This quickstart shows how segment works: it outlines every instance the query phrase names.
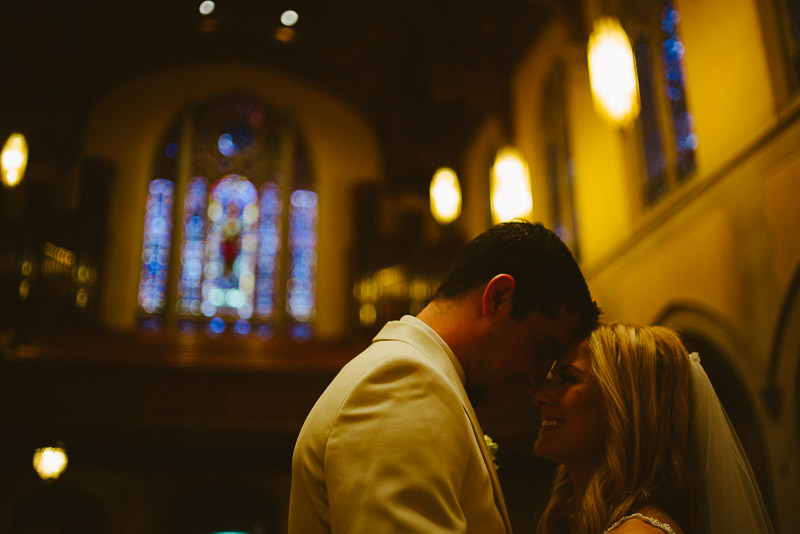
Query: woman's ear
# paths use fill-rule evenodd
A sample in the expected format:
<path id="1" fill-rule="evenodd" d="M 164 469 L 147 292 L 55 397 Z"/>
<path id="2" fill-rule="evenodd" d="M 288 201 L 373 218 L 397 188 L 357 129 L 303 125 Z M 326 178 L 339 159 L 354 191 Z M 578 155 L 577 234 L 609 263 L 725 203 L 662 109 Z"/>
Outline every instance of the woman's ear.
<path id="1" fill-rule="evenodd" d="M 489 281 L 482 295 L 482 309 L 484 317 L 493 317 L 500 313 L 510 313 L 513 300 L 513 296 L 515 285 L 515 280 L 511 275 L 505 274 L 498 274 Z"/>

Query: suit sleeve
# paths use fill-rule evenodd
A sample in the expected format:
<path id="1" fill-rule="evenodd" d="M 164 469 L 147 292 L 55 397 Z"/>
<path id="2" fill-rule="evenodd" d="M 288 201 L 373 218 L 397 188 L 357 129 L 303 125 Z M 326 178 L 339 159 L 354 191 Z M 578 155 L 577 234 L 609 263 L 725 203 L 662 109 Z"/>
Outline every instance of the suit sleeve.
<path id="1" fill-rule="evenodd" d="M 393 361 L 372 370 L 357 383 L 341 407 L 330 433 L 325 455 L 325 467 L 330 503 L 330 524 L 332 533 L 457 533 L 466 532 L 466 522 L 459 503 L 459 496 L 470 448 L 474 439 L 468 418 L 456 394 L 444 376 L 412 358 Z"/>

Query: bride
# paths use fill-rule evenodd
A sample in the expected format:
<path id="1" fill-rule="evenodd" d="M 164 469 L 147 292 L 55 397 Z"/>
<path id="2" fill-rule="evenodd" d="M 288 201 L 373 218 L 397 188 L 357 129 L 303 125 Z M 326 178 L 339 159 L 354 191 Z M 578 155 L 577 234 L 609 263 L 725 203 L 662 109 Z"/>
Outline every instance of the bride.
<path id="1" fill-rule="evenodd" d="M 539 534 L 588 533 L 643 533 L 766 534 L 774 533 L 748 461 L 696 354 L 689 355 L 675 332 L 661 327 L 643 327 L 616 323 L 601 325 L 589 338 L 555 363 L 546 383 L 531 394 L 542 413 L 542 422 L 535 448 L 537 455 L 560 463 L 549 501 L 539 524 Z"/>

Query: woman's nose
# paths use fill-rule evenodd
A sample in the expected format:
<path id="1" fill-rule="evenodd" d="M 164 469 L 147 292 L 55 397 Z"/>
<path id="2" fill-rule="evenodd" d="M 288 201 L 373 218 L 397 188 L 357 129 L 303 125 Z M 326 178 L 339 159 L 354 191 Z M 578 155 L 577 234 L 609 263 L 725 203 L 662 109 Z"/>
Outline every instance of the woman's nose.
<path id="1" fill-rule="evenodd" d="M 552 385 L 548 380 L 542 386 L 537 389 L 530 391 L 532 401 L 536 406 L 541 407 L 549 406 L 553 404 Z"/>

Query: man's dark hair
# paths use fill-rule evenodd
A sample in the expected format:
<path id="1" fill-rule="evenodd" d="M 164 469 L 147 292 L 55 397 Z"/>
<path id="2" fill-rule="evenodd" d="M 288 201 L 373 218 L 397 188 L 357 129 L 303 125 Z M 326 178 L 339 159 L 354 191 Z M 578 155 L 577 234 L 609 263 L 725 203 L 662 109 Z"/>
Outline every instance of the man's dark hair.
<path id="1" fill-rule="evenodd" d="M 534 224 L 526 221 L 511 221 L 494 226 L 472 240 L 466 245 L 432 298 L 453 298 L 489 282 L 497 274 L 509 274 L 516 280 L 511 316 L 520 322 L 534 309 L 553 319 L 563 306 L 577 312 L 581 318 L 581 331 L 588 332 L 595 328 L 601 311 L 591 296 L 585 280 L 576 261 L 568 248 L 556 234 L 539 223 Z"/>

